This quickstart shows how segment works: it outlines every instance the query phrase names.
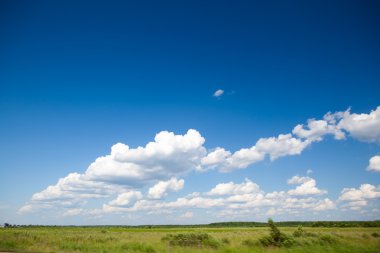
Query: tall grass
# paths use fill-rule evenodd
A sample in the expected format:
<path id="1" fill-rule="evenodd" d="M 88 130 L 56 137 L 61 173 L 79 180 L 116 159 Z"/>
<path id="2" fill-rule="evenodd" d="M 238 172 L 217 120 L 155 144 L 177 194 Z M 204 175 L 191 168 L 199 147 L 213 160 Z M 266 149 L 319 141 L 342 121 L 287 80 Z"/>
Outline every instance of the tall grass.
<path id="1" fill-rule="evenodd" d="M 292 235 L 298 228 L 290 227 L 280 227 L 281 233 L 294 239 L 294 244 L 288 247 L 265 246 L 260 243 L 259 239 L 270 235 L 269 227 L 255 228 L 166 228 L 138 229 L 106 227 L 25 227 L 21 228 L 0 228 L 0 251 L 27 252 L 60 252 L 117 253 L 121 252 L 142 253 L 187 253 L 194 252 L 227 253 L 270 252 L 276 253 L 287 252 L 356 252 L 365 253 L 380 252 L 380 228 L 303 228 L 304 235 L 297 237 Z M 180 238 L 195 238 L 195 246 L 187 246 L 168 242 Z M 215 242 L 216 247 L 207 246 L 208 241 Z M 166 237 L 170 240 L 161 240 Z M 190 236 L 183 234 L 195 234 Z M 198 239 L 204 241 L 199 243 Z"/>

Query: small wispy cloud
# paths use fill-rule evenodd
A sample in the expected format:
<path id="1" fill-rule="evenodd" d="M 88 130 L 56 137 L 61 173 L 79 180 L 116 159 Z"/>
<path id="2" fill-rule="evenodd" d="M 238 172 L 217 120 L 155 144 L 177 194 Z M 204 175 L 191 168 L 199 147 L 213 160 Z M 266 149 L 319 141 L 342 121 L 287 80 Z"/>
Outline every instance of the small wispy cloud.
<path id="1" fill-rule="evenodd" d="M 215 91 L 213 95 L 215 97 L 219 97 L 223 95 L 224 91 L 225 90 L 219 89 Z"/>

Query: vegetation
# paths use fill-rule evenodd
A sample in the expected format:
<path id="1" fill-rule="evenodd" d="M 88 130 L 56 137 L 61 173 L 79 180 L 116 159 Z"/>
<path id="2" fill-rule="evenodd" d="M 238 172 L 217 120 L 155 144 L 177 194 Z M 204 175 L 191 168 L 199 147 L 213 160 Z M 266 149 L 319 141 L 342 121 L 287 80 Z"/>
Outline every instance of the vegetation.
<path id="1" fill-rule="evenodd" d="M 211 236 L 206 233 L 187 233 L 181 234 L 183 233 L 179 234 L 169 234 L 162 238 L 163 241 L 168 241 L 169 245 L 173 246 L 192 247 L 205 247 L 218 248 L 221 244 Z"/>
<path id="2" fill-rule="evenodd" d="M 270 246 L 282 247 L 283 246 L 289 247 L 293 245 L 294 243 L 294 239 L 281 232 L 280 231 L 275 224 L 272 219 L 268 219 L 268 224 L 270 228 L 270 234 L 269 236 L 265 236 L 259 239 L 259 241 L 262 245 L 267 247 Z"/>
<path id="3" fill-rule="evenodd" d="M 273 226 L 269 224 L 261 227 L 181 227 L 177 226 L 168 228 L 160 227 L 129 227 L 111 226 L 89 227 L 36 227 L 32 226 L 0 228 L 0 251 L 17 252 L 58 252 L 119 253 L 123 252 L 130 253 L 189 253 L 194 252 L 217 253 L 246 253 L 250 252 L 297 253 L 304 252 L 308 253 L 321 252 L 357 252 L 364 253 L 379 252 L 380 246 L 380 227 L 355 227 L 351 228 L 329 227 L 293 227 L 281 227 L 273 223 Z M 291 245 L 288 245 L 287 239 L 291 241 Z M 263 238 L 268 238 L 269 244 Z"/>

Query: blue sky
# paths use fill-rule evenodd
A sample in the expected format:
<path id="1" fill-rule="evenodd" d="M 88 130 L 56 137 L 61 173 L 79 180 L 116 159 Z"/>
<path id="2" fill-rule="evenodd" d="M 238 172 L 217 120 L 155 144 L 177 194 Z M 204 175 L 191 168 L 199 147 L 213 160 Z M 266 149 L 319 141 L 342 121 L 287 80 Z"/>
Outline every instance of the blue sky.
<path id="1" fill-rule="evenodd" d="M 269 217 L 279 220 L 352 219 L 368 220 L 380 218 L 380 111 L 380 61 L 379 4 L 375 1 L 288 1 L 163 1 L 122 2 L 112 1 L 2 1 L 0 5 L 0 160 L 0 221 L 23 224 L 99 224 L 196 223 L 232 220 L 264 220 Z M 132 151 L 140 146 L 144 147 L 162 131 L 168 131 L 152 150 Z M 107 164 L 95 164 L 93 169 L 87 169 L 97 158 L 108 155 Z M 111 147 L 117 143 L 128 145 L 130 150 L 119 144 L 115 149 L 122 158 L 111 154 Z M 225 91 L 220 96 L 213 96 L 218 89 Z M 316 124 L 307 125 L 309 119 L 315 119 Z M 334 115 L 329 118 L 324 117 L 329 111 Z M 300 123 L 302 131 L 293 130 Z"/>

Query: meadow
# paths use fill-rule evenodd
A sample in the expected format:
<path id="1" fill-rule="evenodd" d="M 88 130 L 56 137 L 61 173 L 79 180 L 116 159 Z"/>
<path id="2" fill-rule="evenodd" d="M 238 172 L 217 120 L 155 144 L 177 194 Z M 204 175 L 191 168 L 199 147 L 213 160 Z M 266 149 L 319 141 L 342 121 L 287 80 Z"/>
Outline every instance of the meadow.
<path id="1" fill-rule="evenodd" d="M 291 242 L 280 245 L 265 245 L 265 238 L 270 237 L 272 231 L 267 227 L 146 227 L 135 228 L 127 227 L 32 227 L 0 228 L 0 252 L 103 252 L 115 253 L 119 252 L 144 253 L 166 252 L 171 253 L 209 252 L 215 253 L 222 252 L 226 253 L 265 252 L 356 252 L 364 253 L 369 252 L 380 252 L 380 227 L 347 227 L 343 228 L 323 227 L 280 227 L 281 233 Z"/>

